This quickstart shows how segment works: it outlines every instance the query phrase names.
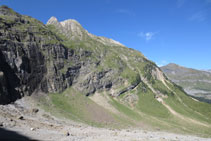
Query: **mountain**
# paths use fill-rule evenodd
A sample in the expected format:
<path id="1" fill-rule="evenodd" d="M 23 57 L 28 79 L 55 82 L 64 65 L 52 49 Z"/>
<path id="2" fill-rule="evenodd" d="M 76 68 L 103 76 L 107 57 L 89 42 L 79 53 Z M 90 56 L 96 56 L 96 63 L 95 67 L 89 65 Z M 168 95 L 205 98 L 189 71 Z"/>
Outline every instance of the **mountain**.
<path id="1" fill-rule="evenodd" d="M 195 70 L 196 69 L 187 68 L 174 64 L 169 64 L 160 68 L 163 70 L 163 71 L 168 77 L 170 79 L 177 84 L 183 87 L 186 92 L 190 95 L 193 96 L 198 99 L 203 101 L 207 101 L 207 102 L 211 101 L 211 73 L 207 71 Z"/>
<path id="2" fill-rule="evenodd" d="M 103 37 L 96 36 L 90 33 L 86 30 L 75 20 L 71 19 L 60 22 L 59 23 L 56 17 L 52 17 L 48 20 L 47 25 L 55 25 L 57 29 L 69 39 L 71 40 L 88 41 L 89 41 L 90 38 L 95 40 L 105 45 L 109 45 L 110 46 L 114 45 L 119 46 L 123 46 L 122 44 L 118 42 L 111 39 L 110 39 Z"/>
<path id="3" fill-rule="evenodd" d="M 50 18 L 46 25 L 31 17 L 19 14 L 6 6 L 0 6 L 0 104 L 6 104 L 11 103 L 20 98 L 28 96 L 33 99 L 37 106 L 59 118 L 72 120 L 85 123 L 93 126 L 118 128 L 127 127 L 138 127 L 156 130 L 165 130 L 175 132 L 194 134 L 202 136 L 210 136 L 211 122 L 211 105 L 206 103 L 200 102 L 186 94 L 183 89 L 170 81 L 156 64 L 149 60 L 140 52 L 127 47 L 116 41 L 104 37 L 100 37 L 93 35 L 86 30 L 75 20 L 67 20 L 60 22 L 54 17 Z"/>

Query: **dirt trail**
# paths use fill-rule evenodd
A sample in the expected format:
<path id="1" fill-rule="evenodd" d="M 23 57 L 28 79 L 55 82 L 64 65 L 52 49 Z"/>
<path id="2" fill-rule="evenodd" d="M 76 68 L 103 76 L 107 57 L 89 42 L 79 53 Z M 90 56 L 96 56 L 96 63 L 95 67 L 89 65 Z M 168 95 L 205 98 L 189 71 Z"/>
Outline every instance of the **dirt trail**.
<path id="1" fill-rule="evenodd" d="M 172 114 L 179 118 L 188 122 L 189 122 L 200 125 L 207 127 L 208 127 L 210 126 L 206 124 L 198 121 L 190 118 L 188 117 L 186 117 L 178 113 L 174 110 L 168 105 L 163 101 L 160 101 Z"/>
<path id="2" fill-rule="evenodd" d="M 154 73 L 154 76 L 155 74 L 158 80 L 160 80 L 170 91 L 170 89 L 166 83 L 166 78 L 165 80 L 164 75 L 162 71 L 160 71 L 157 67 Z M 154 71 L 154 70 L 153 69 L 153 71 Z"/>

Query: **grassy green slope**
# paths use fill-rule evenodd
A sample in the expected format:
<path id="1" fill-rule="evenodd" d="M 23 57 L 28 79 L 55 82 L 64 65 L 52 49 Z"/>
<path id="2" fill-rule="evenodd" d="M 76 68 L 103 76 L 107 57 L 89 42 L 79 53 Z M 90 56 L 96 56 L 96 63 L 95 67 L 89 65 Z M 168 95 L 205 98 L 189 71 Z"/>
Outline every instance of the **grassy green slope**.
<path id="1" fill-rule="evenodd" d="M 56 93 L 57 94 L 50 94 L 48 97 L 44 96 L 39 99 L 39 104 L 43 109 L 60 118 L 70 119 L 75 121 L 80 122 L 99 127 L 114 127 L 118 128 L 122 127 L 126 127 L 134 123 L 130 122 L 123 118 L 121 118 L 117 115 L 116 115 L 102 107 L 98 105 L 87 97 L 72 88 L 70 88 L 60 94 Z"/>

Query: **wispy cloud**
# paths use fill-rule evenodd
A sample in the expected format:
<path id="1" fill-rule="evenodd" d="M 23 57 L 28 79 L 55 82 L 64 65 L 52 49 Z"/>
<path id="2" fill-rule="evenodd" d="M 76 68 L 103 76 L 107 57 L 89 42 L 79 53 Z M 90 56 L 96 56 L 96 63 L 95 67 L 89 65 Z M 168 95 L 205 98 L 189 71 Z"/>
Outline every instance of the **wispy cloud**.
<path id="1" fill-rule="evenodd" d="M 122 14 L 131 15 L 129 16 L 134 16 L 136 14 L 132 11 L 127 9 L 117 9 L 116 12 Z"/>
<path id="2" fill-rule="evenodd" d="M 186 0 L 177 0 L 177 8 L 179 8 L 183 6 Z"/>
<path id="3" fill-rule="evenodd" d="M 157 66 L 160 67 L 167 65 L 169 63 L 165 60 L 160 61 L 162 62 L 156 62 Z"/>
<path id="4" fill-rule="evenodd" d="M 204 11 L 200 11 L 195 13 L 188 19 L 191 21 L 195 21 L 202 22 L 206 20 L 206 12 Z"/>
<path id="5" fill-rule="evenodd" d="M 154 36 L 158 33 L 156 32 L 141 32 L 137 35 L 140 37 L 141 37 L 147 41 L 151 40 L 153 37 Z"/>

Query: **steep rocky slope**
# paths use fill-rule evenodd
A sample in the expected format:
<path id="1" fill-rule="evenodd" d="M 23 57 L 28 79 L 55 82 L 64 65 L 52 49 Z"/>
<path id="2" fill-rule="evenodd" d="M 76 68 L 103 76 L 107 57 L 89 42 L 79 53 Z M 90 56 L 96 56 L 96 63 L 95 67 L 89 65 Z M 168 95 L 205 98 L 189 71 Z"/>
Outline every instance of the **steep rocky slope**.
<path id="1" fill-rule="evenodd" d="M 202 100 L 208 102 L 210 101 L 211 103 L 211 73 L 207 71 L 195 70 L 196 69 L 187 68 L 174 64 L 169 64 L 160 68 L 163 70 L 163 71 L 169 78 L 170 79 L 177 84 L 183 87 L 186 92 L 190 95 L 195 97 L 200 100 Z"/>
<path id="2" fill-rule="evenodd" d="M 75 120 L 96 126 L 111 127 L 119 128 L 129 126 L 136 126 L 149 129 L 168 130 L 176 132 L 183 132 L 206 136 L 210 135 L 211 111 L 211 105 L 199 102 L 186 95 L 183 89 L 168 80 L 161 70 L 154 63 L 147 59 L 138 51 L 128 48 L 116 41 L 104 37 L 100 37 L 93 35 L 87 31 L 75 20 L 68 20 L 60 22 L 54 17 L 50 18 L 46 26 L 37 20 L 30 17 L 18 14 L 6 6 L 0 7 L 0 100 L 0 104 L 6 104 L 27 95 L 32 95 L 37 103 L 38 106 L 58 117 Z"/>

